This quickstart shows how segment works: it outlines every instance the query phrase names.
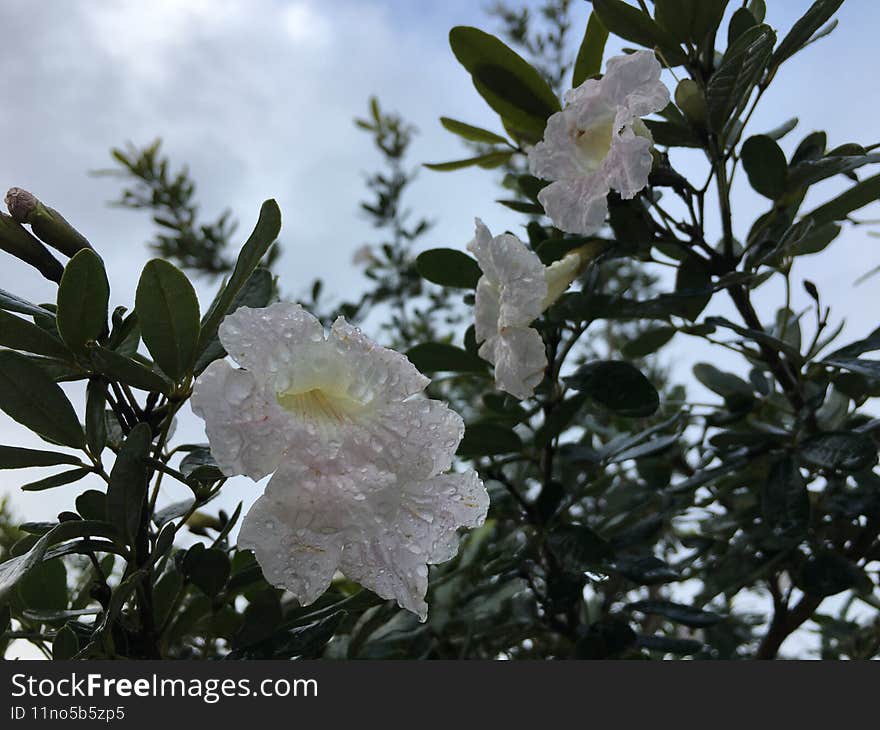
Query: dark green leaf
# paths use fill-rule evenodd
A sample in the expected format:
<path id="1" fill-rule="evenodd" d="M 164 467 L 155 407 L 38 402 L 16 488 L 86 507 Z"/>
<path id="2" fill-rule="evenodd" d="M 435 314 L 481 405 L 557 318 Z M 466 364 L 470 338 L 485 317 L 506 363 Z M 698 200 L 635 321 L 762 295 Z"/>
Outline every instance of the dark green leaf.
<path id="1" fill-rule="evenodd" d="M 771 68 L 774 69 L 802 48 L 819 29 L 822 25 L 826 23 L 842 4 L 844 0 L 817 0 L 794 25 L 775 50 L 771 63 Z"/>
<path id="2" fill-rule="evenodd" d="M 227 312 L 228 315 L 243 306 L 253 308 L 263 308 L 270 304 L 275 294 L 275 288 L 274 277 L 269 269 L 258 267 L 251 275 L 235 297 Z M 194 369 L 195 374 L 199 374 L 212 362 L 225 356 L 226 352 L 216 334 L 208 344 L 206 348 L 197 359 Z"/>
<path id="3" fill-rule="evenodd" d="M 60 359 L 68 361 L 71 357 L 71 353 L 57 338 L 42 328 L 24 319 L 0 310 L 0 346 Z"/>
<path id="4" fill-rule="evenodd" d="M 694 376 L 708 389 L 728 400 L 742 398 L 751 400 L 753 396 L 753 387 L 746 381 L 733 374 L 721 371 L 711 364 L 705 363 L 699 363 L 693 366 Z"/>
<path id="5" fill-rule="evenodd" d="M 647 329 L 640 333 L 633 339 L 624 344 L 621 353 L 627 357 L 635 359 L 645 357 L 657 351 L 671 340 L 676 333 L 676 328 L 668 326 L 661 326 Z"/>
<path id="6" fill-rule="evenodd" d="M 686 57 L 674 35 L 659 25 L 647 13 L 620 0 L 593 0 L 593 9 L 609 32 L 622 38 L 650 49 L 660 47 L 667 61 L 674 66 L 683 63 Z"/>
<path id="7" fill-rule="evenodd" d="M 507 144 L 507 140 L 502 136 L 490 131 L 477 127 L 446 117 L 441 117 L 440 121 L 443 127 L 449 131 L 469 141 L 490 144 Z"/>
<path id="8" fill-rule="evenodd" d="M 588 571 L 598 569 L 604 560 L 611 556 L 611 549 L 607 541 L 586 525 L 576 524 L 556 526 L 547 537 L 547 543 L 550 548 L 564 570 L 573 574 L 582 574 Z"/>
<path id="9" fill-rule="evenodd" d="M 7 291 L 0 289 L 0 310 L 36 316 L 46 317 L 51 319 L 55 316 L 53 312 L 37 305 L 31 303 Z"/>
<path id="10" fill-rule="evenodd" d="M 494 455 L 520 451 L 522 447 L 522 441 L 515 431 L 500 425 L 489 422 L 469 424 L 457 452 L 459 456 L 466 458 L 470 457 Z"/>
<path id="11" fill-rule="evenodd" d="M 772 200 L 780 198 L 786 191 L 788 167 L 785 155 L 777 143 L 770 136 L 760 135 L 749 137 L 743 144 L 741 151 L 741 159 L 751 185 L 758 193 Z"/>
<path id="12" fill-rule="evenodd" d="M 605 46 L 608 36 L 608 31 L 602 23 L 596 12 L 590 14 L 583 39 L 580 46 L 573 68 L 572 88 L 578 87 L 587 79 L 600 73 Z"/>
<path id="13" fill-rule="evenodd" d="M 655 143 L 662 146 L 700 148 L 703 143 L 690 127 L 671 122 L 649 119 L 643 120 L 650 131 Z"/>
<path id="14" fill-rule="evenodd" d="M 653 585 L 681 580 L 681 576 L 663 561 L 653 556 L 627 556 L 616 560 L 610 567 L 635 583 L 642 585 Z"/>
<path id="15" fill-rule="evenodd" d="M 573 419 L 586 401 L 586 395 L 576 395 L 565 400 L 553 408 L 542 425 L 535 431 L 534 444 L 536 448 L 542 448 L 571 425 Z"/>
<path id="16" fill-rule="evenodd" d="M 137 287 L 135 308 L 140 326 L 142 339 L 159 367 L 174 381 L 181 380 L 188 372 L 193 364 L 199 337 L 200 324 L 199 306 L 195 291 L 185 274 L 171 264 L 161 259 L 152 259 L 144 268 Z"/>
<path id="17" fill-rule="evenodd" d="M 787 534 L 802 534 L 810 523 L 810 501 L 806 482 L 792 457 L 786 456 L 773 464 L 762 490 L 762 513 L 769 526 Z"/>
<path id="18" fill-rule="evenodd" d="M 770 58 L 775 40 L 775 34 L 769 26 L 763 24 L 754 27 L 742 34 L 726 51 L 719 67 L 710 79 L 707 88 L 708 117 L 710 128 L 721 133 L 733 119 L 738 118 L 760 78 Z"/>
<path id="19" fill-rule="evenodd" d="M 473 166 L 478 166 L 484 169 L 493 169 L 502 165 L 508 161 L 513 154 L 513 151 L 500 150 L 502 151 L 493 151 L 477 156 L 454 161 L 439 163 L 425 163 L 425 167 L 435 171 L 452 171 Z"/>
<path id="20" fill-rule="evenodd" d="M 12 469 L 47 466 L 52 466 L 65 464 L 78 465 L 82 463 L 79 458 L 73 455 L 11 446 L 0 446 L 0 469 Z"/>
<path id="21" fill-rule="evenodd" d="M 46 610 L 63 610 L 68 606 L 67 587 L 67 572 L 62 559 L 45 560 L 35 566 L 23 577 L 18 586 L 19 597 L 25 607 L 29 609 Z"/>
<path id="22" fill-rule="evenodd" d="M 652 651 L 682 655 L 692 655 L 698 653 L 704 649 L 704 644 L 696 640 L 679 638 L 657 635 L 647 636 L 641 635 L 637 637 L 637 645 L 642 648 Z"/>
<path id="23" fill-rule="evenodd" d="M 406 356 L 421 373 L 432 373 L 441 371 L 458 372 L 485 372 L 486 364 L 483 360 L 462 349 L 452 345 L 431 342 L 417 345 L 406 352 Z"/>
<path id="24" fill-rule="evenodd" d="M 854 211 L 880 199 L 880 173 L 862 181 L 851 187 L 843 193 L 804 216 L 810 217 L 818 227 L 832 221 L 843 220 Z"/>
<path id="25" fill-rule="evenodd" d="M 230 575 L 230 561 L 225 551 L 214 548 L 205 548 L 200 542 L 187 552 L 183 562 L 183 572 L 191 581 L 207 595 L 212 597 L 217 595 L 224 587 Z"/>
<path id="26" fill-rule="evenodd" d="M 173 386 L 171 382 L 153 370 L 133 359 L 98 345 L 89 348 L 90 355 L 93 365 L 97 370 L 111 379 L 141 390 L 166 394 L 170 393 Z"/>
<path id="27" fill-rule="evenodd" d="M 798 586 L 806 593 L 816 596 L 825 597 L 835 595 L 849 589 L 854 589 L 860 592 L 869 592 L 873 586 L 872 582 L 859 567 L 843 556 L 831 551 L 821 551 L 804 564 L 797 581 Z"/>
<path id="28" fill-rule="evenodd" d="M 476 28 L 459 26 L 451 30 L 449 36 L 450 44 L 456 57 L 471 75 L 475 87 L 493 110 L 529 141 L 536 142 L 543 136 L 546 119 L 552 114 L 560 110 L 559 101 L 542 76 L 527 62 L 497 38 Z"/>
<path id="29" fill-rule="evenodd" d="M 77 513 L 86 520 L 107 521 L 107 502 L 106 495 L 102 492 L 90 489 L 79 495 L 75 501 Z"/>
<path id="30" fill-rule="evenodd" d="M 33 366 L 30 359 L 12 351 L 0 351 L 0 408 L 12 418 L 44 438 L 74 448 L 81 448 L 85 443 L 85 435 L 74 410 L 61 388 L 40 369 Z"/>
<path id="31" fill-rule="evenodd" d="M 86 409 L 85 426 L 87 444 L 92 455 L 99 456 L 106 446 L 107 438 L 106 420 L 105 416 L 106 408 L 106 383 L 99 378 L 91 378 L 87 386 L 86 395 Z"/>
<path id="32" fill-rule="evenodd" d="M 241 249 L 232 274 L 221 290 L 203 319 L 200 332 L 197 354 L 201 355 L 215 339 L 219 325 L 234 303 L 238 294 L 243 288 L 278 235 L 281 227 L 281 213 L 275 200 L 267 200 L 262 206 L 256 227 Z"/>
<path id="33" fill-rule="evenodd" d="M 840 431 L 819 434 L 808 439 L 801 444 L 799 452 L 802 460 L 809 465 L 819 468 L 849 472 L 856 472 L 873 466 L 877 461 L 877 448 L 870 436 L 861 433 Z"/>
<path id="34" fill-rule="evenodd" d="M 122 528 L 130 543 L 138 533 L 146 497 L 149 469 L 146 459 L 148 455 L 152 439 L 150 426 L 141 422 L 132 429 L 122 446 L 111 471 L 107 492 L 107 511 L 109 520 Z"/>
<path id="35" fill-rule="evenodd" d="M 828 365 L 848 370 L 865 376 L 871 378 L 880 378 L 880 361 L 860 358 L 842 358 L 839 357 L 826 359 L 824 363 Z"/>
<path id="36" fill-rule="evenodd" d="M 445 248 L 430 249 L 422 253 L 416 258 L 416 266 L 421 276 L 429 281 L 444 286 L 470 289 L 474 289 L 482 273 L 477 263 L 473 258 L 458 250 Z"/>
<path id="37" fill-rule="evenodd" d="M 680 43 L 690 42 L 702 49 L 713 39 L 722 18 L 728 0 L 655 0 L 655 16 L 657 24 L 669 32 Z"/>
<path id="38" fill-rule="evenodd" d="M 639 417 L 649 416 L 655 412 L 659 406 L 659 394 L 647 378 L 636 368 L 628 363 L 620 361 L 595 361 L 582 366 L 566 380 L 576 390 L 587 393 L 595 402 L 622 416 Z"/>
<path id="39" fill-rule="evenodd" d="M 713 625 L 724 619 L 721 615 L 682 604 L 664 600 L 642 600 L 627 605 L 628 609 L 651 615 L 657 615 L 679 624 L 694 628 L 704 628 Z"/>
<path id="40" fill-rule="evenodd" d="M 69 626 L 65 626 L 57 632 L 52 644 L 52 658 L 55 660 L 70 660 L 80 651 L 79 640 L 76 633 Z"/>
<path id="41" fill-rule="evenodd" d="M 69 484 L 80 480 L 92 472 L 90 468 L 81 467 L 63 472 L 26 484 L 20 488 L 24 491 L 41 491 L 50 489 Z"/>
<path id="42" fill-rule="evenodd" d="M 81 350 L 87 342 L 98 339 L 106 327 L 109 298 L 109 284 L 102 259 L 91 249 L 82 249 L 68 262 L 58 288 L 57 305 L 57 324 L 60 335 L 66 344 L 75 351 Z"/>

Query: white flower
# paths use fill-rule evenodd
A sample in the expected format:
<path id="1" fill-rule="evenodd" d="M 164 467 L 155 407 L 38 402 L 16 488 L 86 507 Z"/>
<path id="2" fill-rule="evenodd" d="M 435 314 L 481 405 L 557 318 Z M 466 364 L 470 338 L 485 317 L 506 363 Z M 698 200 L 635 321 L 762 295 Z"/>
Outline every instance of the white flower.
<path id="1" fill-rule="evenodd" d="M 541 190 L 538 197 L 554 224 L 563 231 L 588 236 L 602 227 L 607 214 L 607 195 L 612 188 L 626 199 L 632 198 L 647 184 L 652 162 L 652 137 L 640 118 L 665 108 L 669 101 L 669 91 L 660 80 L 661 67 L 651 50 L 609 58 L 605 75 L 599 80 L 589 79 L 566 95 L 566 107 L 548 118 L 543 140 L 529 151 L 530 170 L 534 176 L 554 182 Z"/>
<path id="2" fill-rule="evenodd" d="M 447 473 L 464 431 L 462 419 L 442 403 L 417 397 L 429 382 L 402 354 L 380 347 L 339 317 L 326 337 L 321 323 L 297 304 L 281 302 L 264 309 L 240 308 L 222 322 L 219 335 L 225 349 L 244 369 L 236 369 L 224 360 L 213 362 L 197 380 L 192 399 L 193 411 L 204 418 L 213 456 L 227 475 L 244 474 L 256 480 L 275 471 L 266 489 L 243 521 L 238 545 L 253 549 L 268 581 L 291 591 L 304 605 L 313 601 L 327 588 L 337 567 L 350 579 L 426 618 L 427 564 L 448 561 L 458 549 L 457 528 L 482 525 L 488 508 L 488 494 L 474 472 Z"/>
<path id="3" fill-rule="evenodd" d="M 483 273 L 477 284 L 475 306 L 475 338 L 480 345 L 479 356 L 495 365 L 495 386 L 521 399 L 530 397 L 542 379 L 547 363 L 544 344 L 538 332 L 529 325 L 564 292 L 580 272 L 585 261 L 582 249 L 574 250 L 548 268 L 544 266 L 537 255 L 513 234 L 504 234 L 494 237 L 480 219 L 476 219 L 475 237 L 467 246 L 473 252 Z"/>

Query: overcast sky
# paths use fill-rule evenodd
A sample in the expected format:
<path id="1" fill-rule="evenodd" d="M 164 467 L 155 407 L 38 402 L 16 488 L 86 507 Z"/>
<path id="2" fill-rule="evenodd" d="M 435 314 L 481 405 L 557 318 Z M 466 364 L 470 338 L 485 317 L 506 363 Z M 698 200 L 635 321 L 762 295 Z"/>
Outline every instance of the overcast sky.
<path id="1" fill-rule="evenodd" d="M 118 182 L 87 173 L 109 165 L 108 149 L 129 140 L 142 145 L 160 136 L 173 160 L 190 165 L 206 217 L 231 206 L 246 236 L 265 197 L 276 197 L 284 213 L 283 257 L 278 268 L 285 292 L 302 292 L 315 277 L 325 278 L 328 291 L 350 291 L 364 281 L 350 263 L 353 250 L 376 236 L 358 211 L 364 175 L 378 163 L 365 135 L 354 128 L 351 117 L 363 114 L 368 96 L 377 93 L 386 108 L 399 110 L 420 129 L 411 161 L 442 161 L 463 156 L 458 140 L 441 128 L 436 118 L 446 115 L 501 131 L 498 121 L 482 101 L 448 49 L 447 31 L 457 23 L 496 28 L 482 10 L 489 3 L 457 0 L 46 0 L 0 5 L 4 40 L 0 47 L 1 138 L 0 187 L 23 186 L 60 211 L 90 239 L 106 261 L 113 290 L 112 304 L 131 304 L 139 270 L 150 256 L 143 243 L 153 235 L 147 216 L 106 206 L 119 192 Z M 749 130 L 763 132 L 796 115 L 801 125 L 782 144 L 788 153 L 809 130 L 827 129 L 830 145 L 878 142 L 880 102 L 876 77 L 876 30 L 880 25 L 880 2 L 849 0 L 838 14 L 840 26 L 834 34 L 800 54 L 783 68 Z M 463 247 L 471 236 L 474 216 L 481 216 L 492 229 L 516 228 L 522 221 L 494 202 L 498 194 L 493 175 L 479 170 L 442 174 L 423 170 L 408 202 L 414 210 L 437 221 L 424 246 Z M 862 336 L 878 325 L 876 279 L 854 288 L 855 278 L 880 262 L 879 243 L 862 228 L 846 231 L 828 253 L 797 262 L 795 279 L 812 278 L 838 316 L 848 319 L 844 342 Z M 20 474 L 4 472 L 0 490 L 13 491 L 16 511 L 28 520 L 52 518 L 78 493 L 76 485 L 34 495 L 17 492 Z M 0 260 L 0 286 L 36 302 L 54 301 L 54 288 L 31 269 L 5 255 Z M 741 176 L 734 200 L 736 232 L 743 237 L 751 220 L 766 207 Z M 783 32 L 811 4 L 805 0 L 769 0 L 768 22 Z M 693 362 L 710 355 L 678 338 L 667 360 L 684 379 Z M 0 415 L 0 443 L 39 446 L 37 439 Z M 226 502 L 254 501 L 258 490 L 244 479 L 231 481 Z M 780 301 L 778 288 L 769 283 L 756 298 L 769 319 Z M 189 441 L 204 441 L 201 423 L 188 414 L 177 433 Z M 818 203 L 840 186 L 834 182 L 817 186 L 810 199 Z M 684 169 L 699 180 L 704 175 L 698 161 L 682 157 Z M 586 22 L 589 4 L 574 3 L 577 21 Z M 214 288 L 197 282 L 204 307 Z M 808 305 L 797 285 L 794 309 Z M 861 214 L 880 218 L 876 204 Z"/>

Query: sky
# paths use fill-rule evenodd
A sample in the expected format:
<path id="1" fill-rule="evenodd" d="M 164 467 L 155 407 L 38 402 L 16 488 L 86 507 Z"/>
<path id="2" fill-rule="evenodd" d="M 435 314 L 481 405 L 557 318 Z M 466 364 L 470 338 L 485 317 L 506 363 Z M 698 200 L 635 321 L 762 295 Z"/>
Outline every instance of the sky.
<path id="1" fill-rule="evenodd" d="M 420 130 L 413 147 L 412 164 L 464 157 L 459 140 L 438 125 L 441 114 L 499 131 L 501 127 L 449 50 L 447 31 L 459 23 L 497 31 L 497 23 L 483 12 L 488 3 L 457 0 L 44 0 L 37 4 L 1 3 L 0 95 L 5 102 L 0 113 L 0 187 L 23 186 L 63 213 L 88 238 L 105 259 L 113 290 L 111 303 L 131 305 L 140 269 L 151 256 L 145 245 L 153 232 L 147 215 L 107 206 L 120 191 L 119 181 L 89 173 L 110 166 L 109 149 L 128 141 L 144 145 L 159 136 L 173 161 L 187 164 L 199 187 L 199 200 L 207 220 L 229 206 L 240 221 L 240 238 L 249 233 L 263 199 L 276 197 L 284 214 L 283 255 L 278 268 L 284 292 L 304 292 L 314 278 L 324 278 L 326 292 L 351 292 L 365 281 L 351 262 L 353 252 L 376 235 L 358 209 L 365 175 L 380 163 L 366 136 L 352 125 L 352 117 L 364 114 L 369 95 L 377 94 L 385 108 L 398 110 Z M 833 34 L 786 63 L 751 123 L 751 133 L 766 131 L 797 115 L 801 123 L 781 144 L 788 153 L 809 130 L 827 129 L 830 147 L 847 142 L 876 143 L 880 95 L 873 73 L 880 2 L 848 0 L 838 14 L 840 25 Z M 477 169 L 445 174 L 422 170 L 407 202 L 414 212 L 436 221 L 423 246 L 463 248 L 472 235 L 474 216 L 480 216 L 494 230 L 517 230 L 523 221 L 497 203 L 496 176 Z M 876 279 L 854 287 L 857 276 L 880 263 L 880 242 L 861 228 L 847 230 L 827 253 L 799 260 L 794 277 L 814 280 L 836 318 L 847 317 L 843 343 L 862 337 L 877 325 Z M 49 519 L 69 505 L 77 486 L 24 495 L 16 487 L 27 475 L 4 472 L 0 492 L 12 492 L 14 509 L 27 520 Z M 0 260 L 0 286 L 35 302 L 54 301 L 54 288 L 29 267 L 5 255 Z M 698 397 L 705 395 L 689 375 L 691 364 L 705 358 L 725 366 L 724 356 L 678 337 L 664 360 Z M 766 206 L 742 178 L 734 193 L 735 233 L 744 236 L 749 224 Z M 810 4 L 807 0 L 769 0 L 768 23 L 784 32 Z M 10 420 L 0 416 L 0 443 L 39 447 L 40 441 Z M 260 488 L 236 478 L 226 487 L 226 505 L 255 500 Z M 768 320 L 780 302 L 780 288 L 771 282 L 759 291 L 756 304 Z M 179 441 L 204 441 L 202 423 L 187 413 L 176 431 Z M 672 160 L 696 180 L 705 177 L 700 160 L 686 154 Z M 834 181 L 817 186 L 804 207 L 823 201 L 842 186 Z M 206 281 L 195 282 L 204 309 L 215 289 Z M 575 2 L 574 16 L 579 29 L 586 21 L 590 5 Z M 794 310 L 809 303 L 797 284 Z M 864 209 L 862 216 L 880 218 L 880 205 Z M 706 313 L 731 315 L 722 304 Z M 82 394 L 73 386 L 68 392 L 78 404 Z M 187 496 L 181 491 L 167 494 L 168 501 Z M 606 56 L 621 48 L 610 43 Z"/>

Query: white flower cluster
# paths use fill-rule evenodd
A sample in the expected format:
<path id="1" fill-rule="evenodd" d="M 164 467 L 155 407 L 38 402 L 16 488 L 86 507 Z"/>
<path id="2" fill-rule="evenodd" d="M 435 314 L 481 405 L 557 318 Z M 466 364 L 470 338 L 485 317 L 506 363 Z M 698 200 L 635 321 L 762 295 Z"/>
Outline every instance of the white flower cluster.
<path id="1" fill-rule="evenodd" d="M 264 492 L 245 517 L 238 540 L 239 546 L 253 549 L 268 581 L 293 593 L 305 605 L 324 593 L 336 571 L 425 618 L 428 565 L 447 561 L 458 552 L 458 527 L 476 527 L 485 520 L 489 496 L 475 472 L 447 473 L 464 431 L 462 419 L 444 404 L 419 396 L 429 382 L 402 354 L 380 347 L 340 317 L 326 337 L 321 323 L 298 304 L 276 303 L 264 309 L 241 308 L 226 318 L 220 328 L 220 341 L 241 369 L 221 360 L 212 363 L 196 381 L 192 401 L 193 411 L 205 420 L 212 453 L 226 475 L 244 474 L 256 480 L 274 472 Z"/>

